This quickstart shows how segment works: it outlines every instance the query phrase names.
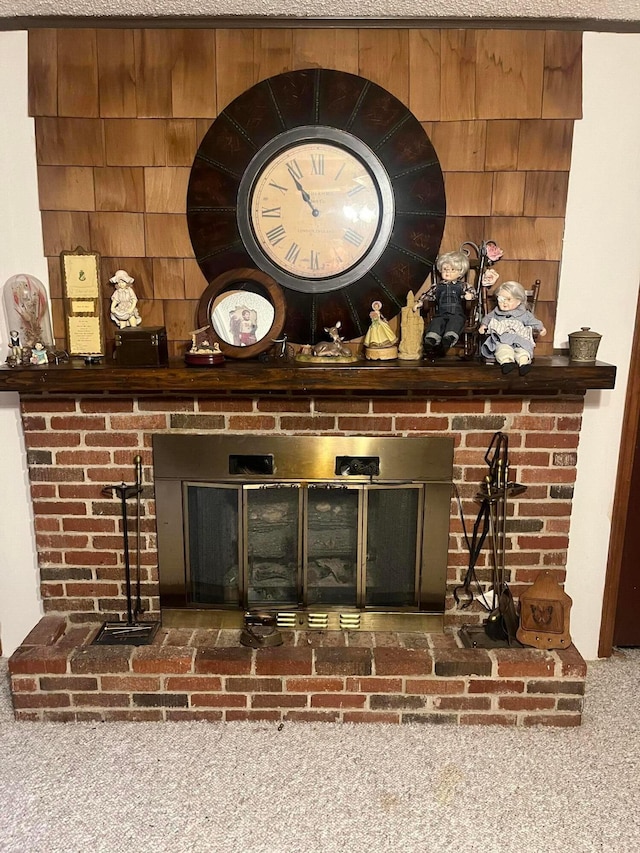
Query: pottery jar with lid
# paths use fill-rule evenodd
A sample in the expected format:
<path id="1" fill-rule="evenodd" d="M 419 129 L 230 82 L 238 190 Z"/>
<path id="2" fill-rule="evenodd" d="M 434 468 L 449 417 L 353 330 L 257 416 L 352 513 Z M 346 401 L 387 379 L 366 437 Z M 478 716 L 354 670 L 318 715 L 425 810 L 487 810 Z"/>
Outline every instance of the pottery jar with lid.
<path id="1" fill-rule="evenodd" d="M 594 362 L 602 335 L 591 330 L 590 327 L 582 327 L 580 331 L 573 332 L 568 335 L 570 360 L 577 362 Z"/>

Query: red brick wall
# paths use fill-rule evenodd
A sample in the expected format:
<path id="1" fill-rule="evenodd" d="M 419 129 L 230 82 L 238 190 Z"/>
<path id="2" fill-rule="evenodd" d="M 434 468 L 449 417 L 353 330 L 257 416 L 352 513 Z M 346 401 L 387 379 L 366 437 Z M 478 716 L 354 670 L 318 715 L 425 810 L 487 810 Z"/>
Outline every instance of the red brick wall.
<path id="1" fill-rule="evenodd" d="M 44 612 L 66 614 L 73 623 L 115 618 L 126 610 L 120 500 L 101 491 L 105 486 L 134 481 L 134 456 L 142 455 L 145 487 L 142 498 L 141 553 L 143 604 L 148 615 L 159 611 L 151 439 L 156 432 L 188 432 L 325 433 L 404 435 L 433 432 L 451 434 L 455 438 L 454 479 L 460 493 L 467 529 L 470 534 L 479 508 L 474 498 L 487 471 L 483 456 L 496 430 L 509 436 L 510 478 L 527 486 L 527 491 L 509 501 L 507 565 L 511 587 L 515 595 L 543 569 L 553 569 L 559 581 L 564 581 L 571 505 L 583 404 L 583 397 L 475 397 L 465 394 L 449 398 L 347 398 L 305 400 L 298 398 L 91 397 L 77 398 L 36 397 L 22 399 L 22 415 L 29 465 Z M 449 627 L 480 620 L 484 613 L 477 604 L 465 611 L 456 610 L 452 590 L 463 579 L 468 563 L 468 554 L 456 503 L 453 499 L 445 624 Z M 478 573 L 481 580 L 490 581 L 485 551 L 481 556 Z"/>

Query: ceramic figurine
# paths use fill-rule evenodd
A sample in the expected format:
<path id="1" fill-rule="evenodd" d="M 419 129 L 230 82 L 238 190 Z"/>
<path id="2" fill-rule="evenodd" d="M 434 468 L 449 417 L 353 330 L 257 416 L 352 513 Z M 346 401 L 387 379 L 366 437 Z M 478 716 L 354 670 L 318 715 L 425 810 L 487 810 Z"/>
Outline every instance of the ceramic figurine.
<path id="1" fill-rule="evenodd" d="M 401 336 L 398 354 L 399 360 L 420 360 L 422 357 L 422 342 L 424 331 L 424 320 L 419 311 L 415 309 L 415 296 L 411 290 L 407 295 L 406 305 L 401 311 Z"/>
<path id="2" fill-rule="evenodd" d="M 351 349 L 343 343 L 343 339 L 339 333 L 341 326 L 341 322 L 337 321 L 335 325 L 331 327 L 325 327 L 325 331 L 330 337 L 330 342 L 321 342 L 314 347 L 313 353 L 316 357 L 343 358 L 347 358 L 351 359 L 353 356 Z"/>
<path id="3" fill-rule="evenodd" d="M 421 288 L 416 295 L 418 308 L 427 300 L 435 302 L 435 313 L 427 328 L 424 338 L 424 348 L 429 353 L 439 349 L 443 354 L 456 344 L 464 328 L 466 319 L 463 300 L 472 300 L 476 297 L 474 290 L 465 280 L 470 265 L 468 256 L 462 251 L 443 253 L 436 259 L 436 268 L 441 278 L 425 291 Z"/>
<path id="4" fill-rule="evenodd" d="M 36 342 L 32 350 L 31 358 L 30 360 L 32 364 L 39 365 L 48 364 L 48 355 L 46 350 L 44 346 L 41 342 Z"/>
<path id="5" fill-rule="evenodd" d="M 378 299 L 372 303 L 372 309 L 369 315 L 371 323 L 363 341 L 365 358 L 369 360 L 389 360 L 397 358 L 398 354 L 397 344 L 398 340 L 397 336 L 381 312 L 382 304 Z"/>
<path id="6" fill-rule="evenodd" d="M 544 325 L 526 307 L 526 292 L 520 283 L 513 281 L 506 281 L 496 291 L 497 307 L 482 318 L 478 331 L 486 337 L 481 346 L 481 356 L 494 360 L 501 365 L 502 374 L 508 374 L 517 367 L 521 376 L 530 371 L 535 343 L 533 333 L 538 332 L 542 337 L 547 333 Z"/>
<path id="7" fill-rule="evenodd" d="M 110 314 L 111 318 L 120 328 L 135 327 L 140 325 L 142 320 L 137 307 L 138 299 L 132 287 L 134 280 L 125 270 L 118 270 L 109 281 L 115 286 L 111 299 L 111 307 Z"/>

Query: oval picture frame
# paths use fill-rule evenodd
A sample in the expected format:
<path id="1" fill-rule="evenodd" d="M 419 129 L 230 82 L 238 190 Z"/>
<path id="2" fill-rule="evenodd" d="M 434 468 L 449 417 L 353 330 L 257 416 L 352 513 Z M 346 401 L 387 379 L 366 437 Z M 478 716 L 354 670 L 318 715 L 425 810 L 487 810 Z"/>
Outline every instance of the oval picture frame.
<path id="1" fill-rule="evenodd" d="M 280 335 L 285 324 L 286 304 L 282 288 L 269 274 L 258 269 L 246 267 L 229 270 L 216 277 L 205 289 L 198 304 L 197 321 L 199 327 L 210 326 L 210 337 L 218 344 L 223 355 L 230 358 L 245 359 L 257 356 L 269 349 Z"/>

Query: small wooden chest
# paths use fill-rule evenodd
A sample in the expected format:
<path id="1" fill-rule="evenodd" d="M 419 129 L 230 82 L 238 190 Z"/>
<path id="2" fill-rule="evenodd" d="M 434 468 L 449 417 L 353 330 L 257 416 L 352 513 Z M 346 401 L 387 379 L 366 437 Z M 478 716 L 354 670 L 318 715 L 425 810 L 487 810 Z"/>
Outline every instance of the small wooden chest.
<path id="1" fill-rule="evenodd" d="M 168 356 L 166 328 L 162 326 L 150 327 L 139 326 L 135 328 L 118 329 L 115 334 L 115 343 L 114 358 L 118 365 L 123 366 L 141 367 L 146 366 L 159 366 L 168 364 Z"/>

